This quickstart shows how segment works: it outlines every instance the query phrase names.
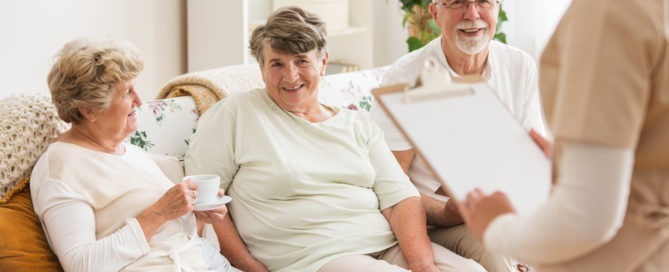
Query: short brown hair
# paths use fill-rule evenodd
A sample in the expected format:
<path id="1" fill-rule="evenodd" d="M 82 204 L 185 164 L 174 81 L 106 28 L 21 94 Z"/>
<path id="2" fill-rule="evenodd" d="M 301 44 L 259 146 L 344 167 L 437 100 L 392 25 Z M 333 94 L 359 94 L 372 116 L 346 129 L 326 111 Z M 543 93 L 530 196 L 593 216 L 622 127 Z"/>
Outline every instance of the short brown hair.
<path id="1" fill-rule="evenodd" d="M 325 51 L 327 33 L 326 28 L 326 24 L 318 15 L 304 10 L 298 7 L 293 6 L 289 7 L 281 8 L 271 14 L 265 25 L 258 26 L 253 32 L 249 42 L 249 46 L 251 53 L 262 66 L 264 62 L 263 52 L 265 45 L 269 45 L 272 49 L 285 54 L 296 54 L 305 53 L 317 48 L 318 56 L 322 56 Z"/>
<path id="2" fill-rule="evenodd" d="M 123 40 L 110 38 L 98 40 L 94 40 L 86 38 L 81 38 L 69 42 L 59 51 L 47 79 L 53 102 L 61 119 L 65 122 L 79 124 L 84 118 L 78 108 L 88 108 L 95 111 L 104 111 L 108 109 L 115 84 L 135 78 L 143 68 L 143 60 L 137 48 L 129 42 Z"/>

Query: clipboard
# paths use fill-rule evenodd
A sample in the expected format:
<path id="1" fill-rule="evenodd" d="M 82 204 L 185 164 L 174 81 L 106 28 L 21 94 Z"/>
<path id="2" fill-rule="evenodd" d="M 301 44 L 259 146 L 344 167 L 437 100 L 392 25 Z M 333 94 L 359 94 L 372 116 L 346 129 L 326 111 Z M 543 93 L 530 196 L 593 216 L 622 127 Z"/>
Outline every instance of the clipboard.
<path id="1" fill-rule="evenodd" d="M 523 214 L 531 212 L 548 200 L 551 186 L 551 165 L 550 161 L 526 131 L 499 100 L 488 85 L 479 78 L 465 78 L 452 83 L 435 86 L 436 80 L 426 80 L 423 73 L 423 87 L 410 89 L 404 84 L 383 87 L 371 90 L 378 104 L 386 113 L 426 163 L 428 168 L 441 183 L 444 191 L 457 202 L 464 200 L 468 192 L 478 187 L 486 193 L 501 191 L 506 194 L 518 213 Z"/>

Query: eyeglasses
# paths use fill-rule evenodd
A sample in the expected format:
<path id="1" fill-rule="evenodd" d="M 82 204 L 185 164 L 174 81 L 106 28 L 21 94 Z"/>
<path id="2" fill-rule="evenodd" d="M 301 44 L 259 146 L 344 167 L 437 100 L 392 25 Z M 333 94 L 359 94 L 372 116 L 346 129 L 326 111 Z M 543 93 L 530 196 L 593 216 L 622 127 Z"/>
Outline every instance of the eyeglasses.
<path id="1" fill-rule="evenodd" d="M 493 8 L 501 2 L 498 0 L 446 0 L 442 2 L 436 2 L 439 4 L 443 5 L 445 8 L 455 10 L 461 9 L 465 9 L 470 3 L 476 5 L 478 9 L 484 10 L 488 10 Z"/>

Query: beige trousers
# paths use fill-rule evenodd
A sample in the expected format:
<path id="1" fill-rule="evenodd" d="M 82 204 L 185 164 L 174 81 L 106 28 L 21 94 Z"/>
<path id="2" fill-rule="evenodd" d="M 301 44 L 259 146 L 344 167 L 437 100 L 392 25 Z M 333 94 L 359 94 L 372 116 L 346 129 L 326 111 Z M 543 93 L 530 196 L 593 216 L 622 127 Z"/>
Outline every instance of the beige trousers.
<path id="1" fill-rule="evenodd" d="M 364 255 L 353 255 L 341 257 L 330 261 L 318 270 L 320 272 L 339 272 L 343 271 L 350 272 L 404 272 L 408 271 L 408 265 L 401 252 L 398 244 L 383 251 L 374 254 Z M 456 272 L 479 271 L 486 271 L 479 264 L 470 259 L 466 259 L 432 242 L 435 259 L 435 263 L 442 272 Z"/>
<path id="2" fill-rule="evenodd" d="M 432 242 L 441 245 L 447 249 L 465 258 L 471 259 L 479 263 L 489 272 L 500 272 L 517 271 L 514 267 L 510 259 L 498 254 L 487 251 L 480 241 L 467 229 L 465 225 L 461 225 L 447 228 L 437 227 L 428 228 L 428 234 Z"/>

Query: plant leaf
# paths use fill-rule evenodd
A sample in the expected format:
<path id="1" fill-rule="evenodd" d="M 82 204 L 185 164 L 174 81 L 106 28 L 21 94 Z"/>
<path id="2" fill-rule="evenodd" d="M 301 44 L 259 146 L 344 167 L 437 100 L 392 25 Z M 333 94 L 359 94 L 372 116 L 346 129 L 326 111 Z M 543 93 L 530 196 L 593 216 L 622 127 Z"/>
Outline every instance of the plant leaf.
<path id="1" fill-rule="evenodd" d="M 507 43 L 506 38 L 506 34 L 502 32 L 498 33 L 494 35 L 494 39 L 499 41 L 505 44 Z"/>
<path id="2" fill-rule="evenodd" d="M 424 44 L 419 38 L 415 37 L 411 36 L 413 37 L 409 37 L 406 41 L 408 45 L 409 49 L 409 52 L 416 50 L 424 46 Z"/>
<path id="3" fill-rule="evenodd" d="M 496 24 L 496 32 L 493 38 L 494 39 L 506 44 L 507 42 L 506 38 L 507 38 L 505 33 L 501 31 L 501 27 L 504 22 L 508 21 L 508 18 L 506 13 L 503 8 L 503 6 L 500 6 L 497 23 Z"/>

